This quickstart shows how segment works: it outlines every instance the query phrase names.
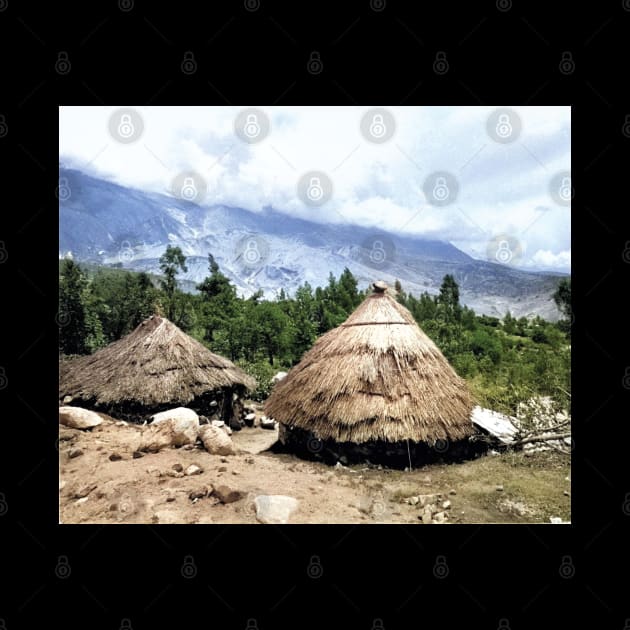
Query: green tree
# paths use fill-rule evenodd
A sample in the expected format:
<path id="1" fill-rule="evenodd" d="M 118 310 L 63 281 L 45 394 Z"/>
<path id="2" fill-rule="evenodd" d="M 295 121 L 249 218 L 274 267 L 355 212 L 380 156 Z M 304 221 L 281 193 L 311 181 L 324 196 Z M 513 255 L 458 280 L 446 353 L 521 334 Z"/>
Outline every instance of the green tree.
<path id="1" fill-rule="evenodd" d="M 177 276 L 180 271 L 187 272 L 186 259 L 180 247 L 169 245 L 164 253 L 159 260 L 161 270 L 164 277 L 160 282 L 163 291 L 166 299 L 166 315 L 168 319 L 174 320 L 176 315 L 176 296 L 178 291 L 177 284 Z"/>
<path id="2" fill-rule="evenodd" d="M 461 306 L 459 302 L 459 288 L 457 283 L 452 275 L 448 274 L 444 277 L 437 300 L 439 311 L 445 320 L 451 322 L 461 320 Z"/>
<path id="3" fill-rule="evenodd" d="M 87 330 L 84 303 L 84 295 L 87 285 L 87 277 L 79 265 L 70 259 L 65 259 L 62 264 L 60 275 L 59 294 L 59 313 L 58 317 L 60 326 L 59 345 L 61 352 L 68 354 L 84 354 L 89 351 L 86 344 Z"/>

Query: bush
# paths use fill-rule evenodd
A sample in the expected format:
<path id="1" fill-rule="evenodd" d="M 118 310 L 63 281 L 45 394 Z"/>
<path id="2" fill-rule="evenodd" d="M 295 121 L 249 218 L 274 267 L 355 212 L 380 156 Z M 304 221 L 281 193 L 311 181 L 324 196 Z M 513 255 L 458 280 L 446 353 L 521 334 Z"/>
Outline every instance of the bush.
<path id="1" fill-rule="evenodd" d="M 242 360 L 237 362 L 240 367 L 249 375 L 256 379 L 257 387 L 250 395 L 253 400 L 260 402 L 265 400 L 270 394 L 273 387 L 272 377 L 279 371 L 288 371 L 288 369 L 278 366 L 272 366 L 265 360 L 251 362 Z"/>

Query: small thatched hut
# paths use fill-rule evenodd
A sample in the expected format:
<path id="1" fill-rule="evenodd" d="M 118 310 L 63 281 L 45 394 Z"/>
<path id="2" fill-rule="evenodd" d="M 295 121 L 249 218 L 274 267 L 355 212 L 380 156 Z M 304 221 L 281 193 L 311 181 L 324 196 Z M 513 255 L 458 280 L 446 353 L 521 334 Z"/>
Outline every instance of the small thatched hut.
<path id="1" fill-rule="evenodd" d="M 71 397 L 71 403 L 105 412 L 115 417 L 133 420 L 140 420 L 160 411 L 184 405 L 204 415 L 216 414 L 228 423 L 234 416 L 234 400 L 248 389 L 255 388 L 255 381 L 230 361 L 213 353 L 165 318 L 155 315 L 140 323 L 131 333 L 93 354 L 62 362 L 60 366 L 59 398 Z"/>
<path id="2" fill-rule="evenodd" d="M 456 373 L 436 346 L 419 327 L 408 310 L 395 300 L 383 282 L 373 284 L 374 290 L 342 325 L 324 334 L 275 388 L 265 406 L 265 413 L 280 422 L 282 443 L 294 447 L 307 446 L 311 452 L 326 450 L 348 453 L 341 446 L 349 446 L 354 454 L 399 453 L 406 459 L 414 449 L 416 461 L 428 452 L 452 447 L 463 442 L 474 433 L 471 417 L 473 401 L 465 383 Z"/>

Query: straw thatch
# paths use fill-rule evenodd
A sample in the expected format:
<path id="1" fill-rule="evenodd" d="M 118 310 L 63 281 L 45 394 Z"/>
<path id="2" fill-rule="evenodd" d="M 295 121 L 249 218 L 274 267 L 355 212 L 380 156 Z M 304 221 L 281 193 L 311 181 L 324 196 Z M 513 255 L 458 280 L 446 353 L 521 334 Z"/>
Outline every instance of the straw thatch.
<path id="1" fill-rule="evenodd" d="M 60 379 L 59 390 L 60 400 L 69 395 L 73 402 L 103 409 L 113 409 L 119 411 L 134 410 L 134 415 L 144 415 L 175 406 L 200 406 L 191 403 L 199 402 L 218 392 L 241 392 L 255 387 L 255 381 L 230 361 L 213 353 L 165 318 L 155 315 L 140 323 L 138 327 L 126 336 L 91 355 L 65 361 L 60 364 Z"/>
<path id="2" fill-rule="evenodd" d="M 398 442 L 408 440 L 432 444 L 439 440 L 458 441 L 474 433 L 470 417 L 473 403 L 465 382 L 457 375 L 437 347 L 421 330 L 410 313 L 389 294 L 382 283 L 375 283 L 374 290 L 343 324 L 321 336 L 302 359 L 274 389 L 265 406 L 265 412 L 291 430 L 307 432 L 319 439 L 359 444 L 369 441 Z"/>

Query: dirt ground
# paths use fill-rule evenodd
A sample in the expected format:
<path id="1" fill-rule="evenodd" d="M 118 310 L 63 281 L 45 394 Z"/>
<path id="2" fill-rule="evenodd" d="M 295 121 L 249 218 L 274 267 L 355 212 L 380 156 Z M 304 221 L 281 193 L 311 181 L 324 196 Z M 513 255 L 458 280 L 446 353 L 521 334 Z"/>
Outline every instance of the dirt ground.
<path id="1" fill-rule="evenodd" d="M 257 523 L 253 499 L 260 494 L 281 494 L 298 498 L 299 506 L 290 519 L 290 523 L 391 523 L 422 524 L 420 507 L 405 502 L 411 496 L 439 493 L 451 503 L 447 523 L 549 523 L 551 516 L 570 522 L 570 463 L 567 457 L 550 452 L 489 455 L 463 463 L 430 465 L 410 472 L 369 468 L 365 466 L 336 467 L 266 450 L 277 440 L 277 432 L 254 427 L 235 432 L 232 437 L 240 454 L 224 457 L 209 454 L 200 446 L 165 450 L 135 459 L 132 454 L 142 428 L 135 425 L 119 426 L 114 420 L 104 416 L 104 423 L 90 431 L 82 431 L 60 426 L 60 522 L 65 523 L 183 523 L 198 524 L 221 523 Z M 213 495 L 191 500 L 190 493 L 222 484 L 243 493 L 243 499 L 223 505 Z M 179 464 L 185 471 L 192 463 L 203 469 L 201 474 L 187 476 L 175 471 Z"/>

